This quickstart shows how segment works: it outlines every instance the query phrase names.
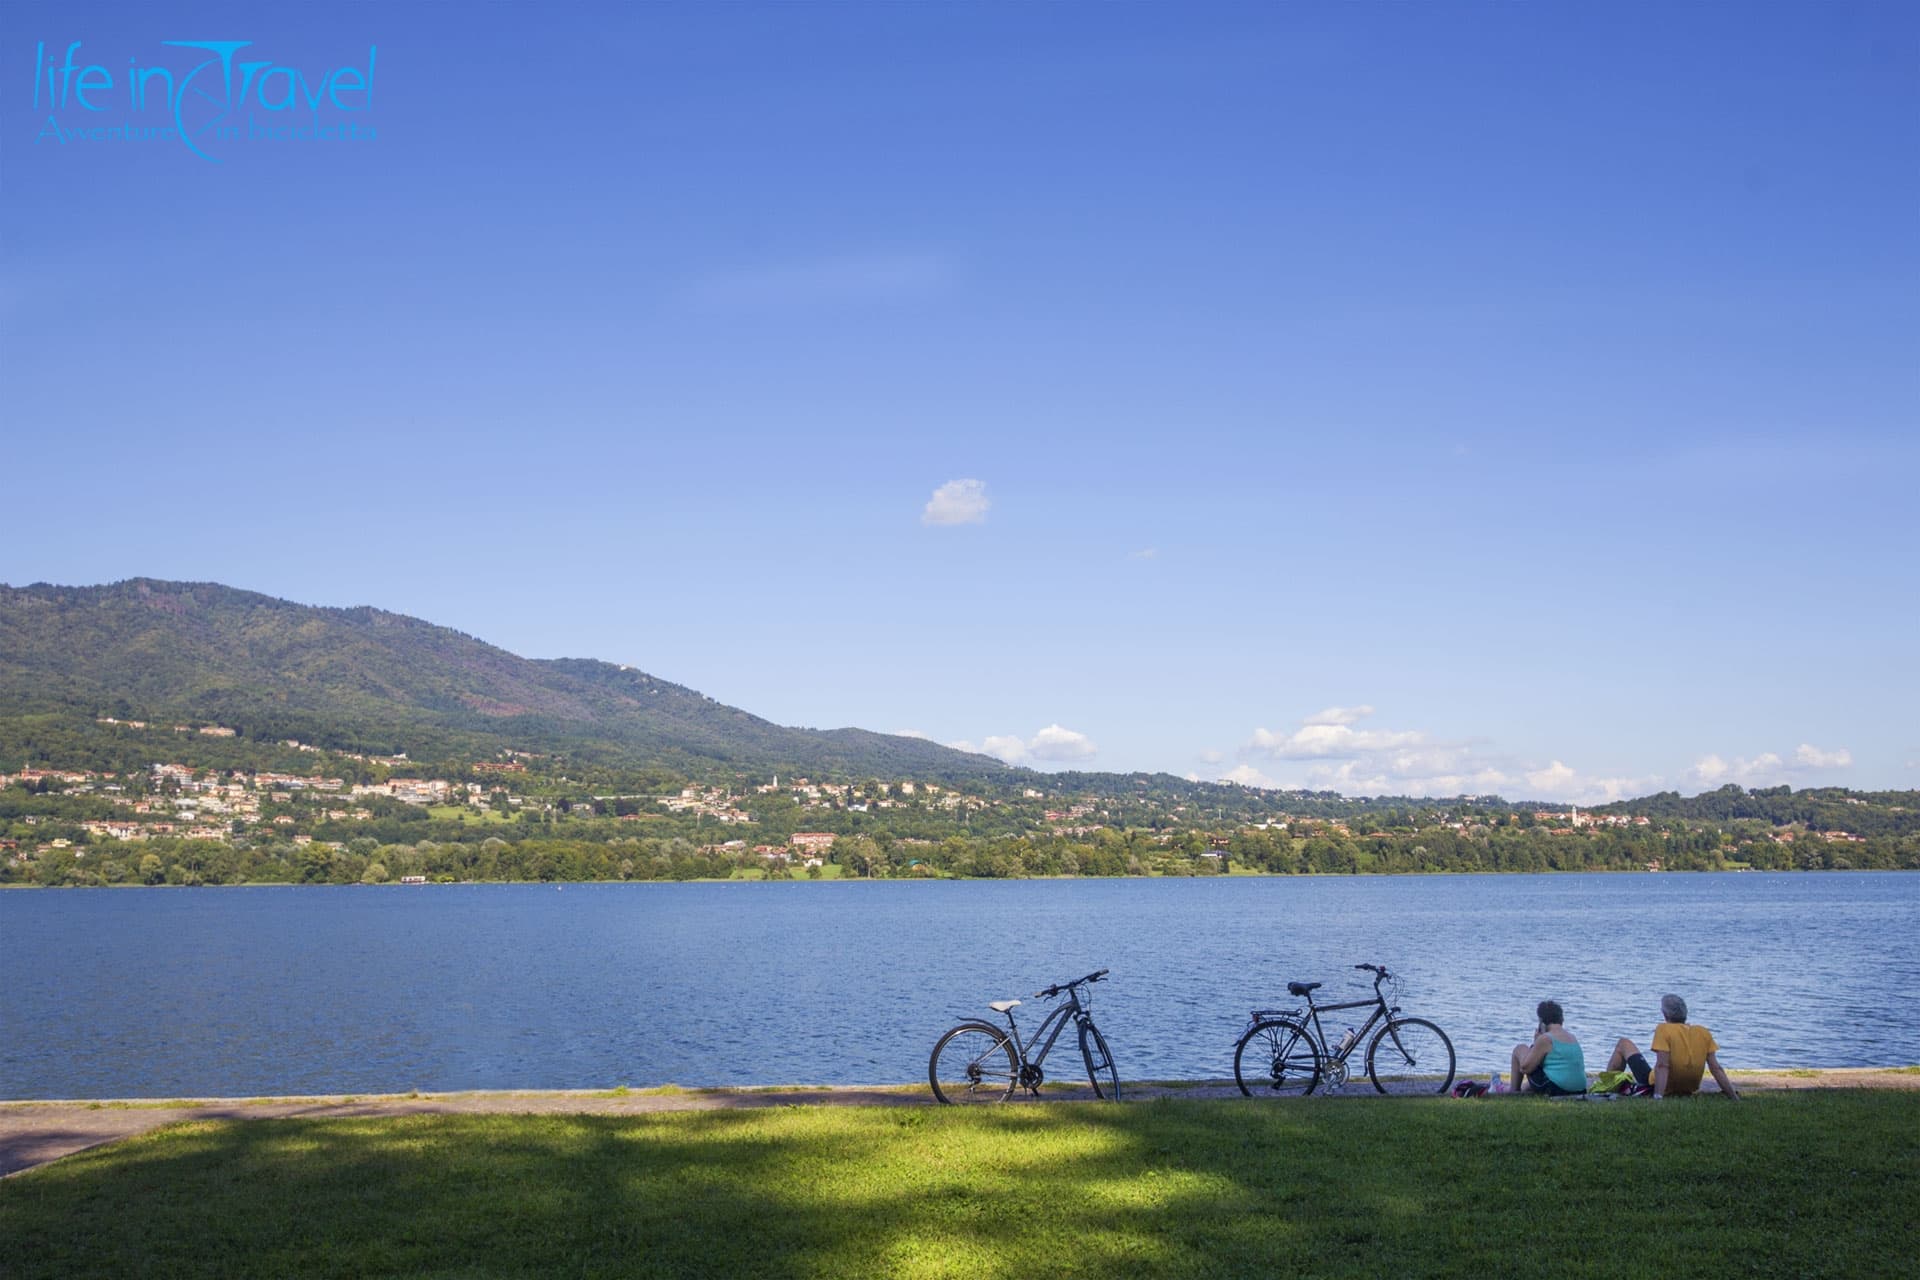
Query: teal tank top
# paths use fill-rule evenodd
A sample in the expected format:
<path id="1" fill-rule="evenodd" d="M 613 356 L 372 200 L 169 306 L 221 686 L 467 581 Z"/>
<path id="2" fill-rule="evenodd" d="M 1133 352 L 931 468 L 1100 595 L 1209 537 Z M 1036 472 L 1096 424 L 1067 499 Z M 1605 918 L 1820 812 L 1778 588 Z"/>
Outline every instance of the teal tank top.
<path id="1" fill-rule="evenodd" d="M 1570 1043 L 1554 1040 L 1542 1065 L 1543 1072 L 1556 1086 L 1569 1092 L 1584 1092 L 1587 1087 L 1583 1050 L 1578 1043 Z"/>

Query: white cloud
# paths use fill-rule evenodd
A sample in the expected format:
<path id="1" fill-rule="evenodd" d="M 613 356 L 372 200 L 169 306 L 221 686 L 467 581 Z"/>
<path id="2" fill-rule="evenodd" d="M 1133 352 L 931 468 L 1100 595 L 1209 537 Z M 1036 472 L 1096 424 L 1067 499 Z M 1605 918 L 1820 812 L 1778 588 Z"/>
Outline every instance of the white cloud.
<path id="1" fill-rule="evenodd" d="M 950 263 L 937 255 L 921 253 L 877 253 L 818 259 L 722 273 L 693 284 L 687 296 L 697 308 L 714 311 L 768 310 L 828 305 L 870 304 L 937 295 L 951 286 L 955 274 Z"/>
<path id="2" fill-rule="evenodd" d="M 1086 759 L 1097 754 L 1097 746 L 1085 735 L 1056 724 L 1051 724 L 1038 732 L 1027 745 L 1028 752 L 1035 760 L 1062 761 Z"/>
<path id="3" fill-rule="evenodd" d="M 1329 706 L 1305 716 L 1293 730 L 1256 729 L 1239 750 L 1240 761 L 1292 764 L 1286 769 L 1267 768 L 1281 778 L 1252 783 L 1245 775 L 1258 775 L 1250 762 L 1217 775 L 1222 781 L 1249 781 L 1249 785 L 1336 791 L 1350 795 L 1444 796 L 1497 793 L 1512 798 L 1592 805 L 1646 795 L 1677 783 L 1659 774 L 1588 774 L 1563 758 L 1523 760 L 1473 740 L 1444 740 L 1425 730 L 1372 728 L 1360 724 L 1376 713 L 1372 705 Z M 1747 756 L 1702 755 L 1678 780 L 1704 790 L 1731 783 L 1751 787 L 1783 784 L 1814 771 L 1847 769 L 1853 765 L 1853 754 L 1845 747 L 1823 748 L 1803 741 L 1793 752 L 1763 751 Z"/>
<path id="4" fill-rule="evenodd" d="M 1352 758 L 1371 752 L 1418 745 L 1425 741 L 1425 734 L 1416 731 L 1355 730 L 1346 724 L 1308 722 L 1289 734 L 1276 733 L 1263 728 L 1258 728 L 1243 749 L 1249 753 L 1280 759 Z"/>
<path id="5" fill-rule="evenodd" d="M 995 756 L 1010 764 L 1018 764 L 1030 761 L 1055 763 L 1088 759 L 1097 754 L 1097 747 L 1088 736 L 1055 723 L 1047 726 L 1028 739 L 1013 735 L 990 735 L 978 746 L 967 740 L 946 743 L 955 749 Z"/>
<path id="6" fill-rule="evenodd" d="M 1540 793 L 1556 792 L 1570 784 L 1576 776 L 1576 771 L 1558 760 L 1554 760 L 1546 768 L 1529 772 L 1525 776 L 1527 783 Z"/>
<path id="7" fill-rule="evenodd" d="M 1796 750 L 1794 760 L 1798 767 L 1809 769 L 1825 769 L 1849 767 L 1852 763 L 1852 757 L 1849 749 L 1841 748 L 1830 751 L 1820 749 L 1810 744 L 1801 743 Z"/>
<path id="8" fill-rule="evenodd" d="M 1744 785 L 1764 784 L 1777 780 L 1785 772 L 1784 761 L 1777 753 L 1765 752 L 1750 758 L 1737 757 L 1730 762 L 1715 754 L 1709 754 L 1701 758 L 1687 773 L 1688 779 L 1703 786 L 1716 786 L 1732 783 Z"/>
<path id="9" fill-rule="evenodd" d="M 1730 766 L 1717 755 L 1710 754 L 1701 758 L 1688 772 L 1688 776 L 1694 780 L 1706 784 L 1714 784 L 1727 776 Z"/>
<path id="10" fill-rule="evenodd" d="M 1009 763 L 1018 763 L 1028 755 L 1028 745 L 1016 735 L 990 735 L 984 741 L 982 749 L 986 754 L 997 756 Z"/>
<path id="11" fill-rule="evenodd" d="M 1569 798 L 1587 803 L 1600 804 L 1643 796 L 1659 790 L 1664 780 L 1658 776 L 1641 777 L 1611 777 L 1586 779 Z"/>
<path id="12" fill-rule="evenodd" d="M 1241 764 L 1220 775 L 1219 781 L 1237 783 L 1244 786 L 1272 789 L 1280 785 L 1251 765 Z"/>
<path id="13" fill-rule="evenodd" d="M 1851 752 L 1845 748 L 1826 750 L 1802 742 L 1789 761 L 1777 752 L 1767 751 L 1748 757 L 1735 757 L 1730 761 L 1712 752 L 1700 758 L 1685 774 L 1689 782 L 1708 788 L 1734 783 L 1745 786 L 1776 785 L 1790 781 L 1791 776 L 1813 771 L 1846 768 L 1854 762 Z"/>
<path id="14" fill-rule="evenodd" d="M 1148 560 L 1156 558 L 1158 554 L 1157 548 L 1147 547 L 1130 552 L 1128 558 L 1138 560 Z"/>
<path id="15" fill-rule="evenodd" d="M 1374 709 L 1370 704 L 1351 707 L 1329 707 L 1305 717 L 1302 723 L 1308 726 L 1331 725 L 1349 725 L 1374 714 Z"/>
<path id="16" fill-rule="evenodd" d="M 930 525 L 953 525 L 984 522 L 991 501 L 986 494 L 984 482 L 976 479 L 956 479 L 939 486 L 933 493 L 921 515 L 922 523 Z"/>
<path id="17" fill-rule="evenodd" d="M 1466 794 L 1502 794 L 1515 799 L 1539 799 L 1586 804 L 1598 803 L 1659 789 L 1660 777 L 1589 777 L 1557 757 L 1544 764 L 1520 761 L 1471 741 L 1443 741 L 1424 730 L 1359 728 L 1355 725 L 1375 713 L 1372 705 L 1327 707 L 1307 717 L 1291 733 L 1260 729 L 1241 747 L 1240 757 L 1299 763 L 1296 773 L 1282 781 L 1265 780 L 1261 785 L 1335 791 L 1351 795 L 1452 796 Z M 1220 776 L 1223 781 L 1246 780 L 1238 775 L 1258 773 L 1245 764 Z"/>
<path id="18" fill-rule="evenodd" d="M 1311 765 L 1296 785 L 1353 793 L 1372 792 L 1414 793 L 1420 790 L 1458 790 L 1463 780 L 1478 775 L 1491 782 L 1507 780 L 1477 764 L 1465 746 L 1434 742 L 1427 733 L 1415 730 L 1355 729 L 1355 723 L 1375 713 L 1372 705 L 1330 706 L 1305 717 L 1298 728 L 1286 733 L 1259 727 L 1239 751 L 1243 759 L 1254 757 L 1277 761 L 1340 761 Z M 1223 780 L 1245 782 L 1249 785 L 1282 786 L 1245 764 L 1222 775 Z"/>
<path id="19" fill-rule="evenodd" d="M 1459 759 L 1460 768 L 1448 771 L 1421 769 L 1419 760 L 1401 759 L 1348 760 L 1338 765 L 1318 765 L 1309 769 L 1303 785 L 1312 790 L 1331 790 L 1349 794 L 1435 796 L 1496 793 L 1509 789 L 1516 780 L 1511 774 L 1463 754 Z"/>

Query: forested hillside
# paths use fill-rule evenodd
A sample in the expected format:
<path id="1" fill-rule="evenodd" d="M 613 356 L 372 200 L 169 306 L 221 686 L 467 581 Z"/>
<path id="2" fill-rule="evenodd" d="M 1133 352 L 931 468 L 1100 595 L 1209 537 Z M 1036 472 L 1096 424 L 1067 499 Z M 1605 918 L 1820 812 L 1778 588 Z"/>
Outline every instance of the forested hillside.
<path id="1" fill-rule="evenodd" d="M 104 587 L 0 587 L 0 716 L 49 715 L 88 724 L 101 717 L 211 723 L 233 728 L 241 738 L 265 744 L 291 739 L 344 750 L 432 759 L 490 755 L 503 748 L 567 752 L 589 761 L 669 768 L 693 777 L 740 768 L 959 778 L 1005 773 L 1002 762 L 919 739 L 848 729 L 821 731 L 783 727 L 636 669 L 585 659 L 528 660 L 451 629 L 372 608 L 321 609 L 222 586 L 136 579 Z"/>

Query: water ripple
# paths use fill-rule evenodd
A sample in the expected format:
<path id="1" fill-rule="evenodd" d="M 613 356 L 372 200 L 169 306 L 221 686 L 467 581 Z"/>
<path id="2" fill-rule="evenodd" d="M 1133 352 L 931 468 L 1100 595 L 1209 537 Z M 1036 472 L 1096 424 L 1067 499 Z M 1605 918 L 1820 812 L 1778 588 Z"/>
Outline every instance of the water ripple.
<path id="1" fill-rule="evenodd" d="M 27 1098 L 603 1087 L 615 1084 L 879 1083 L 920 1079 L 935 1036 L 959 1016 L 988 1016 L 987 1000 L 1020 996 L 1023 1029 L 1034 1029 L 1048 1006 L 1032 990 L 1104 966 L 1114 977 L 1094 989 L 1095 1010 L 1125 1076 L 1224 1077 L 1248 1008 L 1290 1005 L 1288 979 L 1322 980 L 1327 1000 L 1365 996 L 1356 961 L 1378 961 L 1405 975 L 1401 1003 L 1449 1030 L 1465 1071 L 1503 1067 L 1511 1045 L 1530 1034 L 1537 999 L 1559 998 L 1594 1062 L 1620 1034 L 1647 1043 L 1663 991 L 1682 992 L 1737 1068 L 1920 1063 L 1920 1027 L 1888 1016 L 1889 999 L 1920 978 L 1920 875 L 1853 873 L 966 882 L 390 887 L 16 891 L 0 894 L 0 933 L 17 962 L 0 990 L 0 1097 Z M 1078 1054 L 1064 1036 L 1048 1071 L 1071 1076 Z"/>

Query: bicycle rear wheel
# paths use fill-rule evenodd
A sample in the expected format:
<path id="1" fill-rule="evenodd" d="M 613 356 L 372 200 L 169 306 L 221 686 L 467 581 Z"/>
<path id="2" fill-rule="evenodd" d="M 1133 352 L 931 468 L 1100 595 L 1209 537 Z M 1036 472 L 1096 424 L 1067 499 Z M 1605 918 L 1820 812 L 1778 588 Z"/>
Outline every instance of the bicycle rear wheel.
<path id="1" fill-rule="evenodd" d="M 1012 1095 L 1018 1078 L 1016 1052 L 1008 1035 L 987 1023 L 963 1023 L 947 1031 L 937 1042 L 929 1060 L 929 1080 L 937 1101 L 957 1105 L 1002 1102 Z"/>
<path id="2" fill-rule="evenodd" d="M 1378 1092 L 1404 1094 L 1444 1094 L 1452 1087 L 1455 1071 L 1455 1053 L 1450 1040 L 1436 1024 L 1419 1018 L 1391 1020 L 1370 1042 L 1367 1057 L 1368 1074 Z"/>
<path id="3" fill-rule="evenodd" d="M 1312 1093 L 1320 1081 L 1320 1060 L 1314 1041 L 1302 1025 L 1282 1019 L 1256 1021 L 1236 1044 L 1234 1060 L 1235 1077 L 1242 1093 L 1250 1097 L 1305 1096 Z"/>
<path id="4" fill-rule="evenodd" d="M 1112 1101 L 1119 1101 L 1120 1087 L 1115 1067 L 1104 1037 L 1090 1020 L 1081 1024 L 1079 1038 L 1080 1048 L 1089 1078 L 1096 1097 Z"/>

